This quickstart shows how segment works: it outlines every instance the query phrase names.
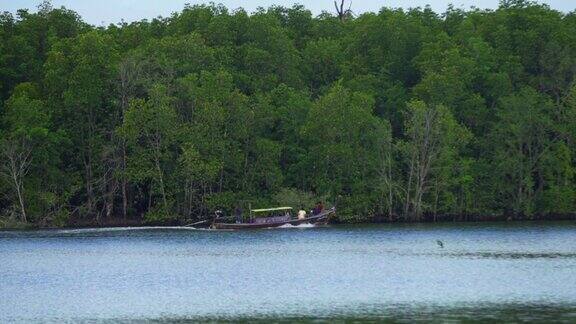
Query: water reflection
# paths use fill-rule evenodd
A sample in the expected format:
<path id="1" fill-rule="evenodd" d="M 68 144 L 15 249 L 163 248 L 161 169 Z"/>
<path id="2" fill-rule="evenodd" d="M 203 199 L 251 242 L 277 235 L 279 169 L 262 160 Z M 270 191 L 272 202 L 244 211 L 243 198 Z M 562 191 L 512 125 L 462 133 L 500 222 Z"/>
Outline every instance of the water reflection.
<path id="1" fill-rule="evenodd" d="M 576 253 L 541 253 L 519 252 L 459 252 L 455 253 L 450 253 L 444 254 L 451 257 L 462 258 L 494 259 L 561 259 L 571 259 L 576 258 Z"/>
<path id="2" fill-rule="evenodd" d="M 527 322 L 548 323 L 574 323 L 576 319 L 576 307 L 565 305 L 531 304 L 504 304 L 463 305 L 455 307 L 448 307 L 440 305 L 420 305 L 408 304 L 406 305 L 368 305 L 358 308 L 353 311 L 349 309 L 333 309 L 328 313 L 321 311 L 309 314 L 292 315 L 283 313 L 243 316 L 218 315 L 212 316 L 163 316 L 152 318 L 141 318 L 137 320 L 133 318 L 84 319 L 80 322 L 95 323 L 133 323 L 137 322 L 156 323 L 184 323 L 199 322 L 222 323 L 412 323 L 416 322 L 435 323 L 523 323 Z M 34 320 L 44 323 L 50 322 L 59 323 L 63 320 L 59 318 L 39 318 Z"/>

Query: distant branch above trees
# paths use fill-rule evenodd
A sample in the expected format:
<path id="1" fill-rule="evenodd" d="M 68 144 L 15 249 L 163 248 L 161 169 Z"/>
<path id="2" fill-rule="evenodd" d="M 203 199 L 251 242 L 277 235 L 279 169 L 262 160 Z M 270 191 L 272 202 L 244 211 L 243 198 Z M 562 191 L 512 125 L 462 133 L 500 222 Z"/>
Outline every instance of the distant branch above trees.
<path id="1" fill-rule="evenodd" d="M 344 21 L 351 13 L 351 8 L 352 4 L 351 0 L 348 9 L 345 10 L 344 7 L 346 1 L 345 0 L 341 0 L 339 5 L 337 1 L 338 0 L 334 0 L 334 3 L 336 11 L 340 20 L 340 21 Z"/>

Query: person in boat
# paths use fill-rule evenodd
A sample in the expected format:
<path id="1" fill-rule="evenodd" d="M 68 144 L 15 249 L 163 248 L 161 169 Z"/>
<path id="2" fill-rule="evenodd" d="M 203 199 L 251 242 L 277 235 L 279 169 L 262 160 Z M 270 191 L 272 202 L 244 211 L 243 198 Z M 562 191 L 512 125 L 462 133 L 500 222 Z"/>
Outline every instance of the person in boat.
<path id="1" fill-rule="evenodd" d="M 305 211 L 303 206 L 302 205 L 299 211 L 298 212 L 298 216 L 297 214 L 298 220 L 302 220 L 306 218 L 306 213 L 307 215 L 306 211 Z"/>
<path id="2" fill-rule="evenodd" d="M 315 216 L 321 214 L 324 209 L 324 205 L 323 205 L 322 201 L 318 201 L 313 211 L 313 213 Z"/>
<path id="3" fill-rule="evenodd" d="M 235 213 L 236 223 L 238 224 L 242 223 L 243 219 L 242 212 L 243 214 L 242 208 L 239 206 L 238 205 L 235 209 Z"/>

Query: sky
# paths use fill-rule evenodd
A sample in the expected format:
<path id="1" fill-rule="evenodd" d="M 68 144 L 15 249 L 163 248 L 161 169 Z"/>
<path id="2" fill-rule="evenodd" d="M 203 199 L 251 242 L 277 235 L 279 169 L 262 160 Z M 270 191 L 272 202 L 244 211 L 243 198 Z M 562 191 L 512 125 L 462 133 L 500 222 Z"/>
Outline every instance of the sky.
<path id="1" fill-rule="evenodd" d="M 123 20 L 129 22 L 145 19 L 149 19 L 159 16 L 169 16 L 172 12 L 179 11 L 183 8 L 185 3 L 196 4 L 206 3 L 210 1 L 186 0 L 51 0 L 54 7 L 64 6 L 77 12 L 83 17 L 84 21 L 94 25 L 107 25 L 111 23 L 117 23 Z M 467 9 L 472 6 L 480 8 L 496 8 L 499 0 L 357 0 L 352 0 L 352 9 L 356 15 L 368 11 L 376 12 L 382 7 L 401 7 L 405 8 L 423 6 L 430 4 L 436 12 L 443 12 L 450 3 L 459 8 Z M 259 7 L 267 7 L 275 5 L 291 6 L 295 3 L 301 3 L 316 15 L 323 11 L 333 11 L 333 0 L 218 0 L 214 2 L 223 4 L 231 9 L 242 7 L 250 12 Z M 0 0 L 0 11 L 9 11 L 15 13 L 17 9 L 28 8 L 34 11 L 40 0 Z M 565 12 L 575 11 L 576 7 L 576 0 L 542 0 L 539 2 L 548 4 L 553 8 Z"/>

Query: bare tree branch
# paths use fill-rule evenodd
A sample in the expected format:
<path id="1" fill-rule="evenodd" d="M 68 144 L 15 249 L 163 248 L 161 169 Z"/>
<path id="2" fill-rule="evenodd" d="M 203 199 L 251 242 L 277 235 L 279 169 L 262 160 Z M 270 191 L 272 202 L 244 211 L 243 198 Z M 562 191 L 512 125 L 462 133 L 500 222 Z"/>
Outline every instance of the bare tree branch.
<path id="1" fill-rule="evenodd" d="M 344 8 L 345 2 L 345 0 L 340 0 L 340 4 L 338 4 L 337 0 L 334 0 L 334 4 L 338 17 L 341 20 L 339 21 L 344 21 L 351 11 L 352 2 L 351 1 L 349 7 L 346 11 Z"/>
<path id="2" fill-rule="evenodd" d="M 31 164 L 32 145 L 24 138 L 19 139 L 7 140 L 0 143 L 0 153 L 3 158 L 2 164 L 0 168 L 0 175 L 9 180 L 12 185 L 20 207 L 22 221 L 27 223 L 27 216 L 25 204 L 24 189 L 24 179 L 28 172 Z"/>

